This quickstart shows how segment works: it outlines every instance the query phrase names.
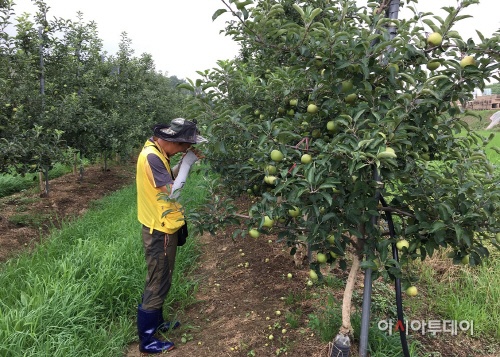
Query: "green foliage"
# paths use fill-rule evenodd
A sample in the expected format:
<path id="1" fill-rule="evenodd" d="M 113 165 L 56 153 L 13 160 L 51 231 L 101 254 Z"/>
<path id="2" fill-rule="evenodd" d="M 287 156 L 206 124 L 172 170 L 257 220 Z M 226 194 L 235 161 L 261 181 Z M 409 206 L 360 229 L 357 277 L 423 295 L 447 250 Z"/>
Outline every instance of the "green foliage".
<path id="1" fill-rule="evenodd" d="M 492 90 L 492 94 L 500 94 L 500 83 L 493 83 L 495 84 L 486 85 L 485 88 L 491 88 Z"/>
<path id="2" fill-rule="evenodd" d="M 378 281 L 374 281 L 372 287 L 371 315 L 377 318 L 397 319 L 397 314 L 396 299 L 394 291 L 385 283 Z M 353 291 L 353 301 L 360 307 L 362 303 L 362 295 L 359 294 L 358 291 Z"/>
<path id="3" fill-rule="evenodd" d="M 215 171 L 222 173 L 222 184 L 230 197 L 251 190 L 262 197 L 251 209 L 252 217 L 247 222 L 248 227 L 258 227 L 263 234 L 262 224 L 264 215 L 285 220 L 272 229 L 293 251 L 297 243 L 309 243 L 312 249 L 328 253 L 328 264 L 338 260 L 341 267 L 346 268 L 345 251 L 357 239 L 358 249 L 368 256 L 361 267 L 374 269 L 373 277 L 402 278 L 404 290 L 416 279 L 406 267 L 411 260 L 432 256 L 437 249 L 452 246 L 457 252 L 456 263 L 469 254 L 472 267 L 490 255 L 483 243 L 499 231 L 499 189 L 493 175 L 495 169 L 486 153 L 486 147 L 492 138 L 471 131 L 464 117 L 475 113 L 461 113 L 453 102 L 467 103 L 475 86 L 484 89 L 486 79 L 496 78 L 500 48 L 496 37 L 478 42 L 463 39 L 452 27 L 467 16 L 462 14 L 471 3 L 463 2 L 460 6 L 443 8 L 449 13 L 445 19 L 424 16 L 423 23 L 443 35 L 443 45 L 429 48 L 419 16 L 397 20 L 387 20 L 374 3 L 359 8 L 354 1 L 310 1 L 304 8 L 289 0 L 253 2 L 254 7 L 226 10 L 234 16 L 225 29 L 242 47 L 238 60 L 218 61 L 218 68 L 200 73 L 204 79 L 190 83 L 194 95 L 189 104 L 189 116 L 198 118 L 210 140 L 208 151 Z M 395 222 L 396 235 L 405 237 L 411 244 L 401 252 L 401 265 L 390 257 L 388 248 L 393 241 L 371 222 L 372 217 L 384 218 L 373 195 L 377 190 L 388 200 L 389 210 L 400 216 Z M 228 211 L 216 211 L 212 202 L 208 207 L 199 229 L 211 230 L 229 220 Z M 276 179 L 265 181 L 265 167 L 271 163 L 277 167 Z M 475 57 L 477 65 L 461 68 L 459 64 L 464 54 Z M 429 73 L 425 65 L 432 59 L 442 63 L 438 70 Z M 272 161 L 269 154 L 278 149 L 283 155 L 282 161 Z M 302 164 L 300 158 L 306 151 L 313 157 L 312 163 Z M 302 214 L 292 219 L 287 212 L 297 206 Z M 315 104 L 320 110 L 316 113 L 306 112 L 309 104 Z M 326 236 L 335 235 L 335 244 L 327 243 Z M 377 269 L 375 259 L 380 259 L 384 269 Z M 457 135 L 463 130 L 467 132 L 466 136 Z M 381 178 L 373 180 L 375 171 Z"/>
<path id="4" fill-rule="evenodd" d="M 81 157 L 93 159 L 102 154 L 107 161 L 115 152 L 124 157 L 130 156 L 133 148 L 143 144 L 144 138 L 150 135 L 152 124 L 181 116 L 185 93 L 173 87 L 181 81 L 177 77 L 169 78 L 156 70 L 151 54 L 144 54 L 135 58 L 131 42 L 126 33 L 122 34 L 118 52 L 114 57 L 103 54 L 102 41 L 98 36 L 97 23 L 84 21 L 82 13 L 78 13 L 77 20 L 73 21 L 56 18 L 50 21 L 47 5 L 40 0 L 35 2 L 39 9 L 33 20 L 27 13 L 16 18 L 16 34 L 11 36 L 3 30 L 11 23 L 15 14 L 13 2 L 9 2 L 0 9 L 0 94 L 0 173 L 13 169 L 20 173 L 35 172 L 52 167 L 57 162 L 72 163 L 71 151 L 79 152 Z"/>

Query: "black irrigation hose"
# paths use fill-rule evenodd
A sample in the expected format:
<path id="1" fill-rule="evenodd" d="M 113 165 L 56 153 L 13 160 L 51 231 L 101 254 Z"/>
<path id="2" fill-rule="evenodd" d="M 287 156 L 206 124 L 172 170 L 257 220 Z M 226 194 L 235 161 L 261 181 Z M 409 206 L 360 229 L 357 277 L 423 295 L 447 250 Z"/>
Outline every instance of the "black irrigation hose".
<path id="1" fill-rule="evenodd" d="M 403 327 L 405 326 L 404 322 L 404 318 L 402 305 L 401 290 L 401 283 L 399 278 L 395 278 L 396 300 L 398 321 L 401 321 Z M 403 353 L 405 357 L 410 357 L 406 336 L 407 331 L 400 328 L 399 330 Z M 391 212 L 385 212 L 387 219 L 390 234 L 391 238 L 395 239 L 395 232 Z M 398 250 L 396 246 L 396 243 L 392 243 L 392 249 L 393 257 L 399 264 Z M 388 207 L 387 203 L 380 193 L 380 201 L 384 207 Z"/>

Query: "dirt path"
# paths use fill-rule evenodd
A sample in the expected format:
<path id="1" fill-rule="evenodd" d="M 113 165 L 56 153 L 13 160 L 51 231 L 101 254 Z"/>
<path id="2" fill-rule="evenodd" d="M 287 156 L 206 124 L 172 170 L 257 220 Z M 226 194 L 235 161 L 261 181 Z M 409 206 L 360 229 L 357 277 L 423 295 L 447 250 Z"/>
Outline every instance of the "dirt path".
<path id="1" fill-rule="evenodd" d="M 226 235 L 214 236 L 207 234 L 199 238 L 203 249 L 203 262 L 197 270 L 196 275 L 201 279 L 199 290 L 196 295 L 198 302 L 188 307 L 180 318 L 183 323 L 183 327 L 167 336 L 176 344 L 176 349 L 168 353 L 169 356 L 272 356 L 278 355 L 295 356 L 327 356 L 327 345 L 320 342 L 308 326 L 308 314 L 313 312 L 320 296 L 315 294 L 316 288 L 306 286 L 308 269 L 296 270 L 293 258 L 283 251 L 281 243 L 274 243 L 276 236 L 262 236 L 256 239 L 248 237 L 240 238 L 233 242 L 230 237 L 234 226 L 226 229 Z M 127 357 L 140 356 L 137 344 L 131 344 Z M 189 339 L 186 343 L 181 343 L 182 337 Z M 293 275 L 292 279 L 287 278 L 288 272 Z M 238 202 L 244 206 L 248 202 Z M 297 325 L 292 328 L 290 322 Z"/>
<path id="2" fill-rule="evenodd" d="M 36 187 L 0 199 L 0 263 L 24 250 L 31 250 L 40 240 L 41 235 L 47 234 L 51 229 L 60 227 L 61 222 L 81 215 L 86 212 L 93 201 L 134 182 L 135 174 L 135 159 L 121 164 L 113 164 L 107 172 L 99 165 L 85 167 L 83 183 L 79 181 L 79 175 L 68 174 L 49 181 L 50 197 L 44 197 L 38 192 Z"/>

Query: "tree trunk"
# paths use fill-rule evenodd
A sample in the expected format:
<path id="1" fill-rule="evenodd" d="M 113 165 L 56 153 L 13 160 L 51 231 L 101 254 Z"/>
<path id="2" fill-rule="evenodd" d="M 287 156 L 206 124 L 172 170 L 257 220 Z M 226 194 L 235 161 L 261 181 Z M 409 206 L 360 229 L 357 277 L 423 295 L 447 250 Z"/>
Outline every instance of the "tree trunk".
<path id="1" fill-rule="evenodd" d="M 76 176 L 77 174 L 77 153 L 74 153 L 73 171 L 73 175 Z"/>
<path id="2" fill-rule="evenodd" d="M 352 295 L 356 281 L 360 268 L 360 264 L 361 258 L 357 251 L 353 255 L 352 265 L 350 271 L 345 288 L 343 297 L 342 314 L 342 325 L 339 331 L 339 333 L 346 335 L 353 336 L 353 330 L 350 319 L 351 315 L 351 311 Z"/>
<path id="3" fill-rule="evenodd" d="M 39 180 L 40 194 L 43 195 L 45 190 L 44 183 L 44 179 L 42 171 L 40 169 L 39 174 Z"/>
<path id="4" fill-rule="evenodd" d="M 363 256 L 363 252 L 365 241 L 363 238 L 358 238 L 354 236 L 350 238 L 353 240 L 353 246 L 355 250 L 353 253 L 352 265 L 349 274 L 344 291 L 342 309 L 342 324 L 337 335 L 331 344 L 331 348 L 329 353 L 329 357 L 345 357 L 349 356 L 351 341 L 353 339 L 354 331 L 351 322 L 351 317 L 352 295 L 359 271 L 360 271 L 360 266 Z M 364 235 L 364 225 L 359 227 L 359 231 Z"/>

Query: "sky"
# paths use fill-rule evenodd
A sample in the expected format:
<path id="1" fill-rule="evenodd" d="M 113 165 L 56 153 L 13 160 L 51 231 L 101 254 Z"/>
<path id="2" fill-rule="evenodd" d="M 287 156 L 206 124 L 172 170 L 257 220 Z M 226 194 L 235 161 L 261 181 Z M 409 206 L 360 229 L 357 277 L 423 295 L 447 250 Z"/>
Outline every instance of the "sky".
<path id="1" fill-rule="evenodd" d="M 104 49 L 111 55 L 117 51 L 121 33 L 126 31 L 131 41 L 136 57 L 145 52 L 151 54 L 156 64 L 156 69 L 178 77 L 195 79 L 200 77 L 196 72 L 215 67 L 217 60 L 233 59 L 238 54 L 238 45 L 229 38 L 219 33 L 231 17 L 227 12 L 213 22 L 211 17 L 217 9 L 225 7 L 221 0 L 144 0 L 135 2 L 119 0 L 45 0 L 49 7 L 48 20 L 58 17 L 75 20 L 78 11 L 83 12 L 85 22 L 94 21 L 98 24 L 99 36 L 103 41 Z M 487 38 L 500 28 L 498 0 L 480 0 L 480 4 L 471 6 L 462 14 L 471 14 L 474 18 L 460 21 L 455 29 L 465 38 L 478 38 L 474 29 L 480 30 Z M 420 0 L 416 6 L 419 12 L 431 12 L 445 18 L 447 13 L 440 8 L 444 6 L 457 6 L 457 0 Z M 16 17 L 25 12 L 33 14 L 37 11 L 30 0 L 14 0 L 15 4 L 14 9 Z M 401 11 L 399 18 L 409 18 L 413 14 L 408 9 Z M 357 0 L 359 5 L 366 5 L 367 0 Z"/>

